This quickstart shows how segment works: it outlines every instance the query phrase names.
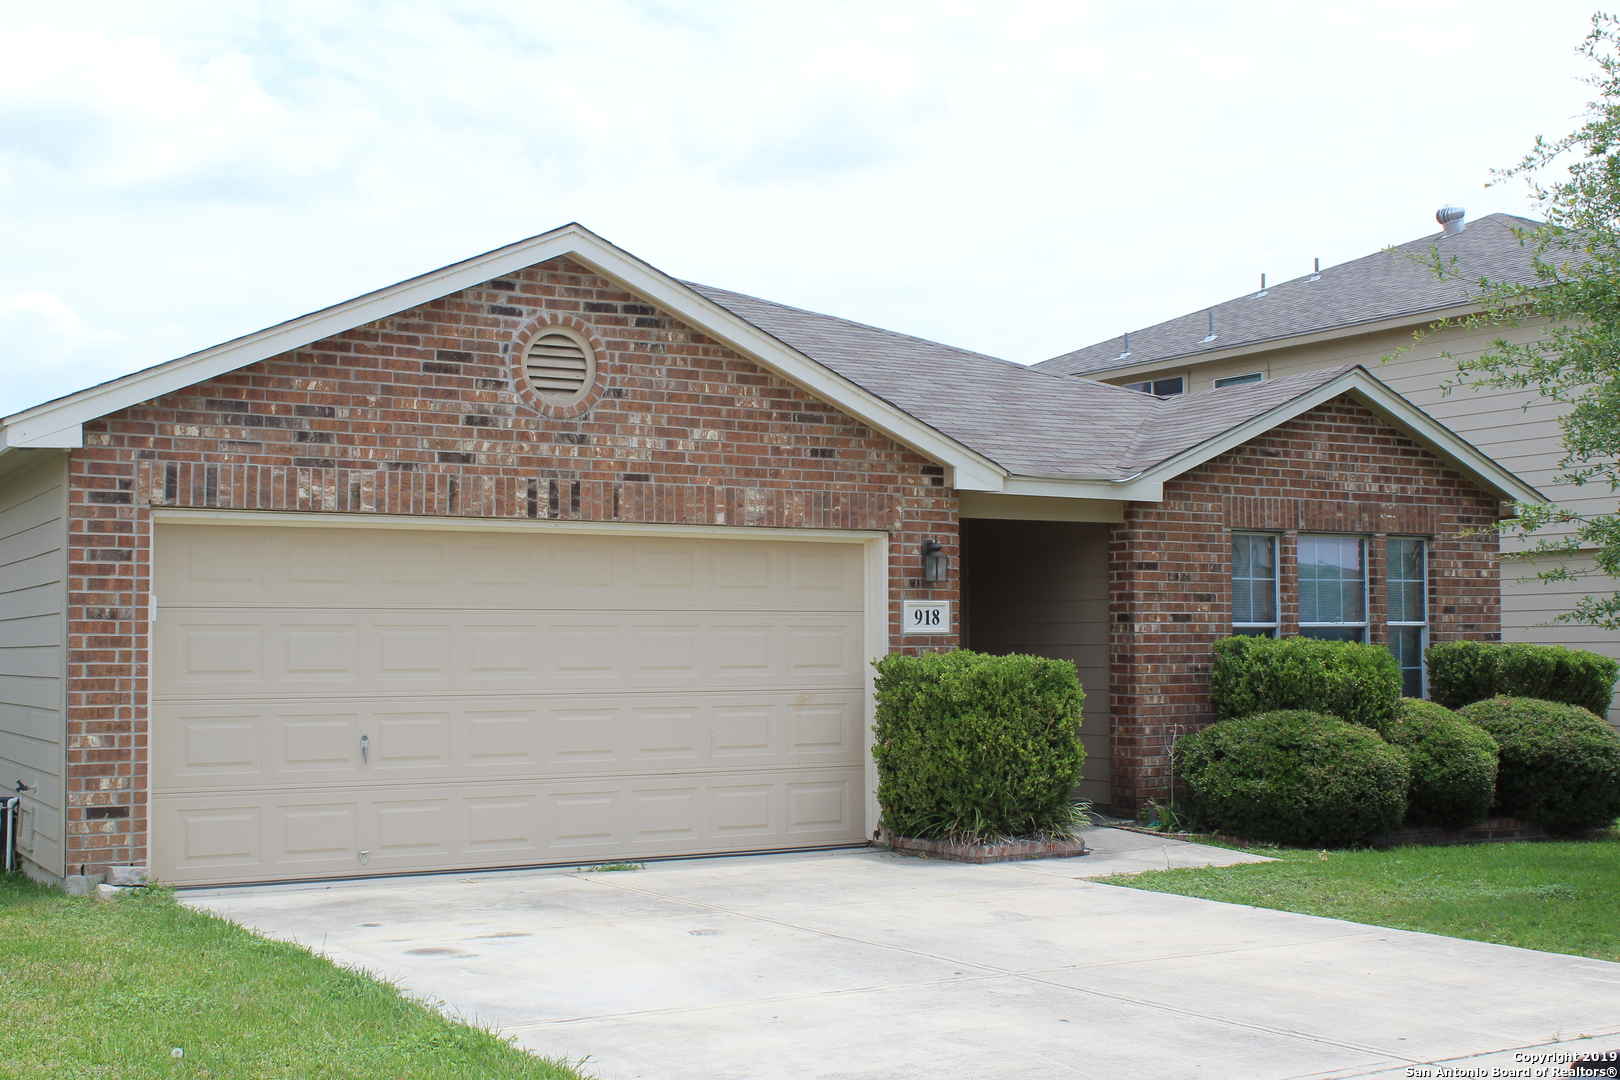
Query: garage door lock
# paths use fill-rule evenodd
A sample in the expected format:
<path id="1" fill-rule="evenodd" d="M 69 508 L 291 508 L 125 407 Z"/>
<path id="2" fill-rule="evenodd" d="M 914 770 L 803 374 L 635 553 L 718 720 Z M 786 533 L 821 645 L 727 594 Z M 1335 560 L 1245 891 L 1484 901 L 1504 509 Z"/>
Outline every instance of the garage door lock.
<path id="1" fill-rule="evenodd" d="M 363 866 L 367 865 L 369 861 L 369 849 L 362 849 L 358 852 L 360 864 Z"/>
<path id="2" fill-rule="evenodd" d="M 360 745 L 362 753 L 362 759 L 363 763 L 368 762 L 369 740 L 369 735 L 363 732 L 360 738 Z"/>

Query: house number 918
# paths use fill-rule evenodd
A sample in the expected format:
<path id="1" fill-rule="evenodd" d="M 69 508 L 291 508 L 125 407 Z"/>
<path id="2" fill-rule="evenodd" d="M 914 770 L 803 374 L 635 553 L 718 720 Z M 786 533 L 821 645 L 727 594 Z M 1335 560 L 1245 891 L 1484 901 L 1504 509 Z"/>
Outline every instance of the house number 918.
<path id="1" fill-rule="evenodd" d="M 903 624 L 903 634 L 951 634 L 950 611 L 950 603 L 946 601 L 904 601 L 902 606 Z"/>

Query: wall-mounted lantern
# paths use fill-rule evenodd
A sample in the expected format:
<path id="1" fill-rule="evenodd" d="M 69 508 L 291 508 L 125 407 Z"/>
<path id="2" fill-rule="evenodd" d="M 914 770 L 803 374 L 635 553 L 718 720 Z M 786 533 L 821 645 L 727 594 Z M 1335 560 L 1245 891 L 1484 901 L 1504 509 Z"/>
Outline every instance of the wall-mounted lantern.
<path id="1" fill-rule="evenodd" d="M 931 583 L 947 581 L 949 565 L 949 556 L 945 554 L 940 544 L 934 539 L 926 539 L 921 542 L 920 550 L 923 561 L 923 581 Z"/>

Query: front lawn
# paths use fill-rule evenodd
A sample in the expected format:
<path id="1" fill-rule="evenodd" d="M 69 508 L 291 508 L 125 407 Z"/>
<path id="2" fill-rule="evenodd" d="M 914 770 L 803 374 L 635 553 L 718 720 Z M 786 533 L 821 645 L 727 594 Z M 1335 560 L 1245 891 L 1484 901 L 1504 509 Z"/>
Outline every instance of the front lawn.
<path id="1" fill-rule="evenodd" d="M 261 938 L 223 920 L 184 908 L 160 890 L 107 903 L 71 898 L 16 875 L 0 878 L 0 1075 L 9 1078 L 83 1077 L 218 1080 L 349 1078 L 356 1080 L 580 1080 L 582 1073 L 527 1055 L 487 1032 L 456 1023 L 371 978 L 340 968 L 298 947 Z"/>
<path id="2" fill-rule="evenodd" d="M 1273 863 L 1159 871 L 1097 879 L 1102 883 L 1203 898 L 1614 961 L 1620 960 L 1620 834 L 1585 841 L 1513 843 L 1319 852 L 1283 849 L 1250 849 L 1281 860 Z"/>

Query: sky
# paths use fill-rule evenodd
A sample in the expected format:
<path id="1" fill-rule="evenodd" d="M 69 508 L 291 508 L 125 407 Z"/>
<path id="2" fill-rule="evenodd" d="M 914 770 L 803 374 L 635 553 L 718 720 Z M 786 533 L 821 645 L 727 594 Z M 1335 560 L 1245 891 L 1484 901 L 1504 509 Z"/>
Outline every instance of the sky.
<path id="1" fill-rule="evenodd" d="M 1353 4 L 1178 0 L 1144 3 L 1025 0 L 573 0 L 275 0 L 80 0 L 72 5 L 0 0 L 0 415 L 199 349 L 575 220 L 670 274 L 1030 363 L 1254 290 L 1263 272 L 1275 282 L 1434 232 L 1434 210 L 1457 202 L 1470 216 L 1532 210 L 1521 182 L 1485 185 L 1534 141 L 1573 129 L 1590 95 L 1576 52 L 1593 9 L 1563 0 L 1360 0 Z"/>

